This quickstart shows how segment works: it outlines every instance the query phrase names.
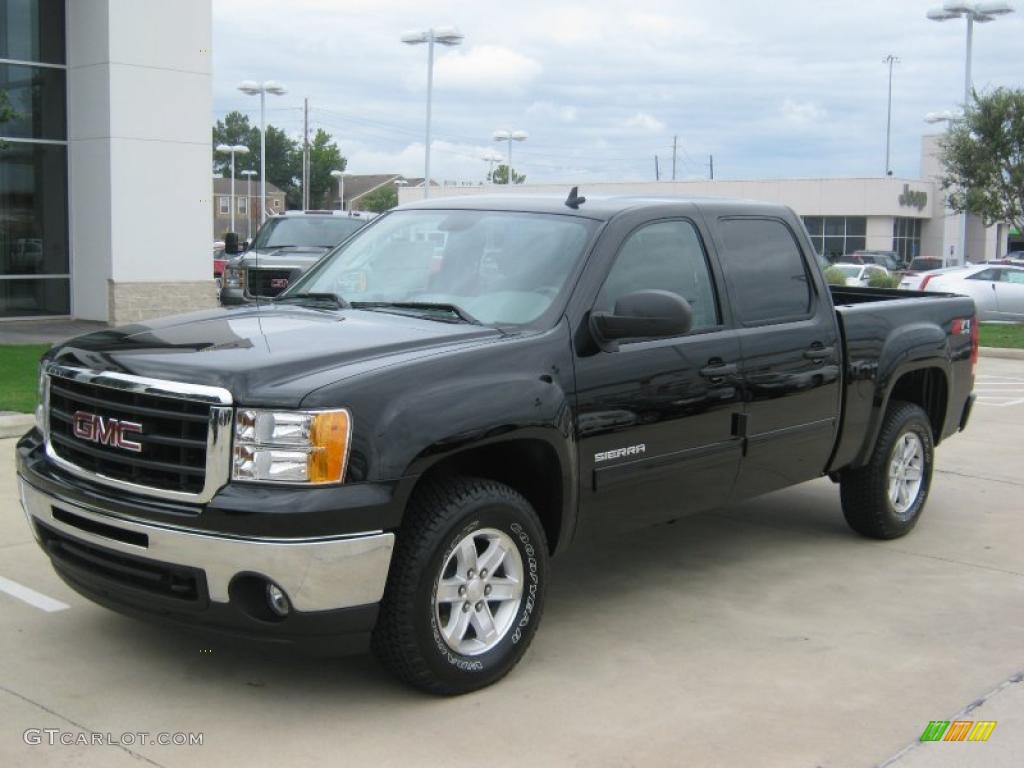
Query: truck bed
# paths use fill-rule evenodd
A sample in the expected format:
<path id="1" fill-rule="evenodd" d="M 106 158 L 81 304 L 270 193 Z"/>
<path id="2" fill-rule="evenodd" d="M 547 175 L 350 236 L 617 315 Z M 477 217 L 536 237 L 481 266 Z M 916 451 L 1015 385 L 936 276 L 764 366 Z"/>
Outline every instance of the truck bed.
<path id="1" fill-rule="evenodd" d="M 863 461 L 865 447 L 872 444 L 882 416 L 881 405 L 895 386 L 911 386 L 905 380 L 895 381 L 893 373 L 898 368 L 904 371 L 920 366 L 921 373 L 912 385 L 930 388 L 929 395 L 948 403 L 942 422 L 935 425 L 935 443 L 959 430 L 961 416 L 973 386 L 973 368 L 971 357 L 970 323 L 961 323 L 954 329 L 954 321 L 973 320 L 975 313 L 973 299 L 956 295 L 903 290 L 830 286 L 845 351 L 842 423 L 839 438 L 830 468 L 834 470 Z"/>

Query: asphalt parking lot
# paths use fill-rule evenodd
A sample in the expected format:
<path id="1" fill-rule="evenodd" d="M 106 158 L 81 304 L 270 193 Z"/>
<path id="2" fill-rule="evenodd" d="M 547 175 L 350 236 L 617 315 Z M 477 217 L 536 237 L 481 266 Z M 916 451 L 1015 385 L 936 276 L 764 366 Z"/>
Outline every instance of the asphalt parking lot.
<path id="1" fill-rule="evenodd" d="M 330 660 L 301 659 L 138 623 L 93 605 L 63 586 L 32 539 L 18 505 L 13 469 L 13 439 L 0 442 L 0 764 L 111 766 L 375 765 L 772 766 L 1019 766 L 1024 752 L 1024 544 L 1024 361 L 982 359 L 978 402 L 969 430 L 940 447 L 930 502 L 919 526 L 908 538 L 884 543 L 863 540 L 847 530 L 834 485 L 823 480 L 663 527 L 573 551 L 556 562 L 543 626 L 522 664 L 498 686 L 458 699 L 432 699 L 394 684 L 367 656 Z M 203 733 L 203 745 L 68 745 L 26 744 L 25 729 L 56 729 L 74 734 Z M 986 743 L 917 741 L 930 720 L 997 720 Z"/>

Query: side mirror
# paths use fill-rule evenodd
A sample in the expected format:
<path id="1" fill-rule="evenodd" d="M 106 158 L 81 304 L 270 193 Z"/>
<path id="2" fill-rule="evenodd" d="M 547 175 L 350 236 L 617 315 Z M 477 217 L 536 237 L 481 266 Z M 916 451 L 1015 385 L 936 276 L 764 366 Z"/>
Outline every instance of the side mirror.
<path id="1" fill-rule="evenodd" d="M 692 307 L 685 299 L 673 292 L 662 290 L 642 290 L 630 293 L 617 300 L 613 313 L 592 312 L 590 322 L 592 331 L 599 340 L 610 342 L 626 339 L 659 338 L 684 335 L 691 329 L 693 321 Z"/>
<path id="2" fill-rule="evenodd" d="M 233 255 L 239 253 L 239 239 L 237 233 L 231 232 L 227 232 L 224 239 L 225 245 L 225 253 Z"/>

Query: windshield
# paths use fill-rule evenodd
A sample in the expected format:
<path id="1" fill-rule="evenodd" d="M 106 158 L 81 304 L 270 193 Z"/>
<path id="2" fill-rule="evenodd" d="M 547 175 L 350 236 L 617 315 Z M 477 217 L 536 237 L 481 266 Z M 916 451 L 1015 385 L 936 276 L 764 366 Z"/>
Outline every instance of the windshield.
<path id="1" fill-rule="evenodd" d="M 252 248 L 257 249 L 291 246 L 332 248 L 366 224 L 365 220 L 329 215 L 320 216 L 284 216 L 268 219 L 260 229 L 256 236 Z"/>
<path id="2" fill-rule="evenodd" d="M 485 324 L 526 324 L 537 320 L 553 304 L 581 255 L 597 223 L 588 219 L 559 215 L 511 212 L 449 210 L 445 211 L 402 211 L 389 214 L 343 247 L 322 260 L 284 295 L 337 293 L 350 303 L 368 302 L 381 303 L 409 302 L 454 305 Z"/>

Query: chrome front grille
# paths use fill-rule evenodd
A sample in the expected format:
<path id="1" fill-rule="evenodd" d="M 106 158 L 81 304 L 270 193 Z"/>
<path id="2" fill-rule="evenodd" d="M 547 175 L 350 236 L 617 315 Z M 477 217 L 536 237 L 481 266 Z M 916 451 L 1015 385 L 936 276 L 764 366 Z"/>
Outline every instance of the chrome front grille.
<path id="1" fill-rule="evenodd" d="M 101 483 L 149 495 L 188 501 L 208 501 L 227 480 L 230 454 L 231 396 L 224 389 L 48 364 L 45 393 L 47 452 L 55 463 L 72 472 Z M 132 426 L 123 445 L 116 440 L 118 424 Z M 90 436 L 90 430 L 95 424 L 104 437 Z"/>

